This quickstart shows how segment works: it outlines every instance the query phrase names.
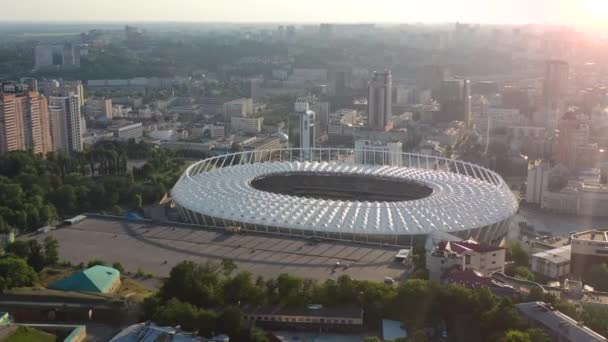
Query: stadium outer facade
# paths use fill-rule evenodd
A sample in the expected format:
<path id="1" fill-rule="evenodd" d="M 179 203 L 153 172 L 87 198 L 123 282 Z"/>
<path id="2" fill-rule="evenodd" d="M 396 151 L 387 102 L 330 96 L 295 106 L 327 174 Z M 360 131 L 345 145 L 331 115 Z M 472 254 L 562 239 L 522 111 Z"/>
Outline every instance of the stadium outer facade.
<path id="1" fill-rule="evenodd" d="M 401 245 L 408 246 L 432 233 L 447 233 L 464 239 L 469 238 L 488 243 L 497 243 L 507 234 L 511 219 L 518 209 L 518 203 L 504 180 L 493 171 L 467 162 L 437 157 L 406 153 L 395 154 L 384 151 L 358 151 L 350 149 L 318 148 L 309 150 L 289 149 L 241 152 L 209 158 L 193 164 L 186 170 L 170 192 L 182 220 L 210 228 L 238 226 L 243 230 L 308 237 Z"/>

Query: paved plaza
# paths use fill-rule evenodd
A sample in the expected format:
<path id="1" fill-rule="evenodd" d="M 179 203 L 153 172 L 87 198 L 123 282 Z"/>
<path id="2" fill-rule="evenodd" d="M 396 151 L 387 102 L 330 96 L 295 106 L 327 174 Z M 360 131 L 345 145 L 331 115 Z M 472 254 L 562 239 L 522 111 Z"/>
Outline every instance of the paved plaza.
<path id="1" fill-rule="evenodd" d="M 397 251 L 395 247 L 363 245 L 353 243 L 328 241 L 314 242 L 308 240 L 272 235 L 261 235 L 250 233 L 231 234 L 219 231 L 204 230 L 190 227 L 122 220 L 89 217 L 84 221 L 43 234 L 35 235 L 40 241 L 48 234 L 55 236 L 60 242 L 60 257 L 75 264 L 95 259 L 102 259 L 110 263 L 119 262 L 129 271 L 134 272 L 139 268 L 160 277 L 166 277 L 174 265 L 184 260 L 191 260 L 197 262 L 214 261 L 218 262 L 224 259 L 233 259 L 240 269 L 248 271 L 257 276 L 272 277 L 285 273 L 301 277 L 323 280 L 346 274 L 355 279 L 381 281 L 388 276 L 398 280 L 404 277 L 405 267 L 393 259 Z M 341 266 L 336 268 L 338 261 Z"/>

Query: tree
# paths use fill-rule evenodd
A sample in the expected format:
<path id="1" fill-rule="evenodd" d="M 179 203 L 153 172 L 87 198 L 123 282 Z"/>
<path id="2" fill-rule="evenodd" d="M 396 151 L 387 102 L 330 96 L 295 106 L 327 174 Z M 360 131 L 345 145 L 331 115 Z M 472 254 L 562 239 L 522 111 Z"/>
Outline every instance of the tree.
<path id="1" fill-rule="evenodd" d="M 490 310 L 482 313 L 480 316 L 480 332 L 484 341 L 489 341 L 498 340 L 505 331 L 512 330 L 518 330 L 525 326 L 525 325 L 510 299 L 505 298 L 501 298 L 499 304 Z"/>
<path id="2" fill-rule="evenodd" d="M 409 342 L 428 342 L 428 338 L 424 330 L 417 330 L 412 333 L 411 337 L 407 338 L 406 341 Z"/>
<path id="3" fill-rule="evenodd" d="M 59 261 L 59 242 L 55 237 L 51 236 L 47 236 L 44 240 L 43 244 L 44 246 L 44 257 L 46 265 L 56 265 Z"/>
<path id="4" fill-rule="evenodd" d="M 526 331 L 530 337 L 531 342 L 551 342 L 551 339 L 544 330 L 534 328 L 536 329 L 529 329 Z"/>
<path id="5" fill-rule="evenodd" d="M 155 321 L 163 325 L 181 325 L 186 331 L 193 331 L 197 329 L 199 324 L 199 318 L 200 310 L 191 304 L 182 302 L 174 298 L 168 301 L 155 312 Z"/>
<path id="6" fill-rule="evenodd" d="M 596 264 L 592 266 L 589 270 L 587 276 L 587 280 L 589 285 L 594 287 L 595 290 L 600 291 L 608 291 L 608 265 L 604 263 L 600 264 Z"/>
<path id="7" fill-rule="evenodd" d="M 366 342 L 381 342 L 383 341 L 379 338 L 375 336 L 371 336 L 369 337 L 365 337 L 363 341 Z"/>
<path id="8" fill-rule="evenodd" d="M 533 273 L 531 272 L 527 266 L 519 266 L 514 269 L 514 276 L 517 278 L 525 280 L 534 281 L 535 277 Z"/>
<path id="9" fill-rule="evenodd" d="M 249 272 L 240 272 L 233 277 L 225 280 L 222 287 L 223 298 L 224 304 L 230 304 L 237 305 L 242 301 L 246 301 L 249 303 L 261 304 L 263 300 L 263 291 L 253 282 L 253 278 Z"/>
<path id="10" fill-rule="evenodd" d="M 268 342 L 270 341 L 266 334 L 262 329 L 255 327 L 251 330 L 250 337 L 250 341 L 255 342 Z"/>
<path id="11" fill-rule="evenodd" d="M 222 269 L 225 276 L 227 277 L 234 272 L 237 268 L 237 266 L 235 262 L 231 259 L 222 259 L 221 264 Z"/>
<path id="12" fill-rule="evenodd" d="M 111 267 L 117 270 L 122 274 L 126 273 L 125 272 L 125 270 L 123 266 L 120 262 L 114 262 Z"/>
<path id="13" fill-rule="evenodd" d="M 107 262 L 101 259 L 93 259 L 88 262 L 86 267 L 89 268 L 100 265 L 102 266 L 106 266 L 107 264 Z"/>
<path id="14" fill-rule="evenodd" d="M 31 286 L 37 281 L 37 275 L 33 268 L 28 265 L 24 259 L 12 256 L 8 256 L 0 259 L 0 290 L 2 291 L 16 287 Z"/>
<path id="15" fill-rule="evenodd" d="M 241 327 L 242 321 L 242 312 L 236 307 L 228 307 L 221 312 L 218 317 L 217 324 L 217 328 L 219 332 L 224 333 L 232 337 L 238 333 Z"/>
<path id="16" fill-rule="evenodd" d="M 529 257 L 528 253 L 524 250 L 522 246 L 519 242 L 515 241 L 510 243 L 507 248 L 506 259 L 510 261 L 513 261 L 516 266 L 522 266 L 529 267 Z"/>
<path id="17" fill-rule="evenodd" d="M 170 275 L 163 285 L 160 292 L 164 299 L 176 298 L 182 301 L 190 303 L 200 307 L 212 306 L 220 304 L 221 298 L 218 293 L 220 280 L 219 274 L 220 266 L 214 263 L 208 262 L 204 264 L 198 264 L 191 261 L 183 261 L 171 269 Z"/>
<path id="18" fill-rule="evenodd" d="M 30 250 L 30 254 L 26 262 L 37 272 L 41 271 L 46 265 L 46 259 L 45 252 L 42 245 L 36 240 L 28 240 Z"/>
<path id="19" fill-rule="evenodd" d="M 197 321 L 197 325 L 200 336 L 205 337 L 213 337 L 211 336 L 216 330 L 218 315 L 214 311 L 206 310 L 201 310 L 198 316 Z"/>
<path id="20" fill-rule="evenodd" d="M 141 194 L 135 194 L 133 197 L 133 207 L 136 209 L 142 208 L 143 202 Z"/>
<path id="21" fill-rule="evenodd" d="M 530 335 L 527 333 L 522 331 L 516 330 L 509 330 L 505 335 L 505 336 L 500 339 L 500 342 L 537 342 L 532 340 L 531 341 Z"/>
<path id="22" fill-rule="evenodd" d="M 530 291 L 526 299 L 527 301 L 532 302 L 539 301 L 543 301 L 545 296 L 544 291 L 539 287 L 533 287 Z"/>

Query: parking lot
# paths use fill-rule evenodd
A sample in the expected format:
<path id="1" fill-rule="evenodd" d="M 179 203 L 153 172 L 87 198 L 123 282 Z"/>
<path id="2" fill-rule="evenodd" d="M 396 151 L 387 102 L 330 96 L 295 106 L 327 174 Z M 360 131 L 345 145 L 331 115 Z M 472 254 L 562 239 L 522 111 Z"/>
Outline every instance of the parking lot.
<path id="1" fill-rule="evenodd" d="M 48 234 L 55 236 L 60 242 L 60 257 L 75 264 L 95 259 L 102 259 L 108 262 L 119 262 L 129 271 L 134 272 L 139 268 L 160 277 L 166 277 L 174 265 L 184 260 L 191 260 L 196 262 L 217 261 L 224 259 L 233 259 L 240 269 L 248 271 L 257 276 L 272 277 L 285 273 L 301 277 L 322 280 L 346 274 L 356 279 L 382 281 L 386 276 L 401 280 L 405 272 L 405 266 L 393 260 L 398 248 L 383 246 L 360 245 L 355 243 L 326 241 L 318 242 L 281 236 L 259 235 L 251 233 L 243 233 L 233 234 L 172 225 L 142 223 L 134 221 L 97 218 L 89 218 L 74 225 L 63 227 L 45 234 L 35 235 L 40 241 Z"/>

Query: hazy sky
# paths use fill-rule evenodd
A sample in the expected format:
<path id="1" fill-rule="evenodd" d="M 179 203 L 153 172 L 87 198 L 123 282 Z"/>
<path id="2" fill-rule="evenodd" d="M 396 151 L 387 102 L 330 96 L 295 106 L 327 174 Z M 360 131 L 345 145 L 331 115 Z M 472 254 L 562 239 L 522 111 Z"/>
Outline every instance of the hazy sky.
<path id="1" fill-rule="evenodd" d="M 166 21 L 281 22 L 450 22 L 455 21 L 489 23 L 546 23 L 576 25 L 596 25 L 608 22 L 608 0 L 168 0 L 0 0 L 0 4 L 6 2 L 0 13 L 0 20 L 83 21 Z"/>

